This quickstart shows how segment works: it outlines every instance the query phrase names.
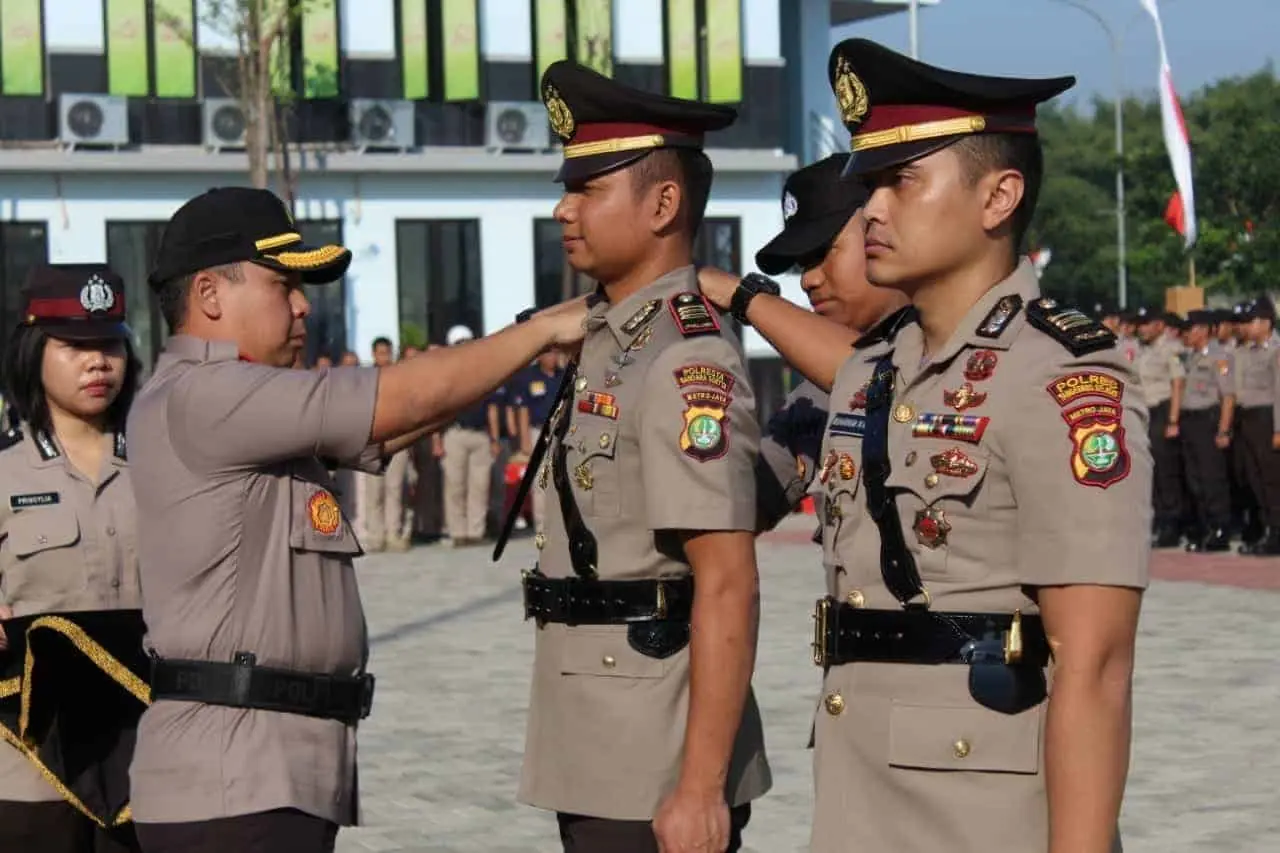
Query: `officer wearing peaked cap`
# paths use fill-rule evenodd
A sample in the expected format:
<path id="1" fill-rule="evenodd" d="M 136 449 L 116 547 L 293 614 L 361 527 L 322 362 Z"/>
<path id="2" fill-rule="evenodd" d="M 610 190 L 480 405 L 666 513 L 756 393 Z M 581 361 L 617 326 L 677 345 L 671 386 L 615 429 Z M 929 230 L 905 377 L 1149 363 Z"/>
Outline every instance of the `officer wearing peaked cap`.
<path id="1" fill-rule="evenodd" d="M 1018 253 L 1041 179 L 1042 159 L 1035 126 L 1036 105 L 1068 89 L 1073 78 L 1034 80 L 980 76 L 934 68 L 860 38 L 836 45 L 829 66 L 832 87 L 853 143 L 849 172 L 871 192 L 865 206 L 867 278 L 910 295 L 913 304 L 858 341 L 852 354 L 824 320 L 768 295 L 753 299 L 747 317 L 784 357 L 832 395 L 823 453 L 855 476 L 828 478 L 823 546 L 828 593 L 815 608 L 814 661 L 824 669 L 824 696 L 816 723 L 814 853 L 854 850 L 1110 850 L 1115 839 L 1128 743 L 1129 684 L 1141 591 L 1147 583 L 1151 474 L 1145 403 L 1131 389 L 1136 376 L 1107 328 L 1041 294 L 1033 266 Z M 707 272 L 703 288 L 717 304 L 731 297 L 736 280 Z"/>
<path id="2" fill-rule="evenodd" d="M 99 263 L 37 266 L 30 274 L 22 294 L 22 319 L 12 332 L 3 359 L 4 382 L 18 422 L 0 441 L 0 680 L 0 850 L 71 853 L 136 850 L 130 818 L 127 769 L 133 727 L 148 700 L 135 527 L 136 512 L 124 439 L 124 422 L 137 386 L 140 367 L 129 342 L 123 281 L 108 267 Z"/>
<path id="3" fill-rule="evenodd" d="M 441 421 L 493 390 L 550 344 L 580 340 L 586 307 L 580 301 L 548 310 L 516 328 L 381 368 L 290 369 L 304 342 L 308 302 L 302 286 L 338 280 L 351 260 L 344 246 L 306 246 L 282 201 L 264 189 L 218 188 L 190 200 L 169 220 L 150 280 L 172 335 L 129 417 L 139 521 L 140 570 L 149 651 L 153 652 L 152 703 L 141 717 L 131 770 L 132 804 L 139 838 L 146 853 L 218 851 L 332 851 L 338 827 L 359 821 L 355 730 L 373 704 L 373 678 L 365 671 L 368 635 L 351 560 L 362 553 L 328 471 L 337 468 L 379 470 L 383 460 L 421 435 L 424 425 Z"/>
<path id="4" fill-rule="evenodd" d="M 573 63 L 557 62 L 543 75 L 542 92 L 553 127 L 564 142 L 563 197 L 556 209 L 571 266 L 600 282 L 580 358 L 567 369 L 553 413 L 532 454 L 528 472 L 553 508 L 537 536 L 538 566 L 524 577 L 524 608 L 536 639 L 521 801 L 557 812 L 564 849 L 588 853 L 672 850 L 739 850 L 751 803 L 771 786 L 760 716 L 750 685 L 757 634 L 754 459 L 760 438 L 743 350 L 728 322 L 698 294 L 691 247 L 710 191 L 712 168 L 702 149 L 707 133 L 729 126 L 736 114 L 729 108 L 673 99 L 631 89 Z"/>

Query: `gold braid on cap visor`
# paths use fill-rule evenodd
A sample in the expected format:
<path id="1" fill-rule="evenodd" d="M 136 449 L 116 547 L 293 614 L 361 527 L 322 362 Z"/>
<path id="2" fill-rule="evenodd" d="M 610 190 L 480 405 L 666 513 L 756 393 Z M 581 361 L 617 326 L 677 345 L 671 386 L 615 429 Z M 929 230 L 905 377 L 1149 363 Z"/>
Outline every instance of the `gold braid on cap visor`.
<path id="1" fill-rule="evenodd" d="M 331 245 L 303 252 L 283 252 L 275 254 L 264 254 L 265 257 L 294 269 L 313 269 L 328 265 L 340 259 L 349 252 L 345 247 Z"/>

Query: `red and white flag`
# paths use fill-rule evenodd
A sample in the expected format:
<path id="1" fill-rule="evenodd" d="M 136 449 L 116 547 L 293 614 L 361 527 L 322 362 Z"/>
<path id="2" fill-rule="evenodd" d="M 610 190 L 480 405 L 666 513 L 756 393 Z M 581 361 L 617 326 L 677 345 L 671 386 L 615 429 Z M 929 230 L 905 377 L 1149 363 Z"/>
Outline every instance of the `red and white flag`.
<path id="1" fill-rule="evenodd" d="M 1186 248 L 1190 248 L 1196 242 L 1197 230 L 1195 215 L 1191 149 L 1186 125 L 1173 83 L 1157 0 L 1138 0 L 1154 21 L 1160 56 L 1159 89 L 1162 112 L 1163 134 L 1178 190 L 1170 201 L 1165 218 L 1184 236 Z"/>
<path id="2" fill-rule="evenodd" d="M 1045 269 L 1048 265 L 1052 256 L 1051 248 L 1043 247 L 1032 251 L 1028 254 L 1037 277 L 1041 277 Z"/>

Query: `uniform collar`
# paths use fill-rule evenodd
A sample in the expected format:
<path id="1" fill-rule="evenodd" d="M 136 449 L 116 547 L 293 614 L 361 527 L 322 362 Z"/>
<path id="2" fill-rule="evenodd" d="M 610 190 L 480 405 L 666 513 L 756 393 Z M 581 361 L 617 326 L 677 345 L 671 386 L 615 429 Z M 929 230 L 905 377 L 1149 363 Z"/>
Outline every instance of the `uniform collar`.
<path id="1" fill-rule="evenodd" d="M 63 458 L 63 451 L 53 434 L 44 430 L 34 430 L 24 423 L 22 430 L 25 439 L 31 449 L 35 463 L 41 467 L 55 464 Z M 111 463 L 118 468 L 127 465 L 127 444 L 124 432 L 114 432 L 112 436 L 112 446 Z"/>
<path id="2" fill-rule="evenodd" d="M 1007 350 L 1026 322 L 1024 311 L 1026 305 L 1040 296 L 1039 283 L 1030 260 L 1024 259 L 1013 273 L 988 291 L 970 308 L 946 344 L 929 358 L 928 365 L 945 365 L 966 348 Z M 926 365 L 921 364 L 924 346 L 923 331 L 918 320 L 904 327 L 897 338 L 895 366 L 913 380 Z"/>
<path id="3" fill-rule="evenodd" d="M 697 290 L 696 269 L 690 264 L 669 272 L 615 305 L 603 299 L 594 307 L 588 318 L 589 328 L 605 324 L 609 327 L 619 346 L 625 349 L 667 308 L 665 304 L 668 297 L 684 292 Z"/>
<path id="4" fill-rule="evenodd" d="M 209 362 L 232 361 L 239 359 L 239 351 L 235 343 L 227 341 L 209 340 L 185 334 L 175 334 L 168 339 L 165 346 L 165 353 L 183 361 Z"/>

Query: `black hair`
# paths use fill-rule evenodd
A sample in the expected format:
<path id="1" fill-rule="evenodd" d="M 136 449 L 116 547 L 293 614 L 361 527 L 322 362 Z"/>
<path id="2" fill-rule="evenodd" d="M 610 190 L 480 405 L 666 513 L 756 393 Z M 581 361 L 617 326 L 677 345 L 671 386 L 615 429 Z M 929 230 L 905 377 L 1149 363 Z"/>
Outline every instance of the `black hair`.
<path id="1" fill-rule="evenodd" d="M 655 185 L 664 181 L 676 181 L 683 188 L 684 212 L 684 223 L 688 236 L 692 239 L 697 233 L 702 223 L 712 187 L 714 172 L 709 158 L 700 150 L 688 148 L 665 148 L 654 151 L 637 162 L 631 169 L 633 187 L 637 195 L 645 192 Z"/>
<path id="2" fill-rule="evenodd" d="M 19 324 L 9 337 L 0 366 L 0 372 L 6 396 L 16 415 L 16 419 L 26 423 L 32 430 L 50 432 L 52 427 L 48 403 L 42 377 L 43 356 L 50 337 L 41 327 Z M 106 429 L 123 433 L 129 410 L 138 390 L 142 366 L 136 355 L 132 342 L 126 336 L 123 340 L 126 356 L 125 373 L 121 391 L 107 411 Z"/>
<path id="3" fill-rule="evenodd" d="M 155 288 L 154 293 L 158 307 L 165 321 L 170 334 L 176 334 L 181 328 L 185 320 L 188 307 L 190 290 L 195 278 L 200 273 L 197 271 L 167 280 Z M 244 278 L 240 263 L 230 263 L 209 269 L 233 282 L 242 282 Z"/>
<path id="4" fill-rule="evenodd" d="M 1039 137 L 1033 134 L 994 133 L 965 136 L 954 145 L 961 156 L 971 185 L 992 171 L 1010 169 L 1020 172 L 1025 180 L 1023 196 L 1010 221 L 1015 251 L 1020 251 L 1026 233 L 1036 208 L 1044 173 L 1043 152 Z"/>
<path id="5" fill-rule="evenodd" d="M 392 341 L 387 336 L 379 336 L 373 340 L 371 349 L 375 350 L 380 346 L 385 346 L 389 349 L 393 349 Z"/>

